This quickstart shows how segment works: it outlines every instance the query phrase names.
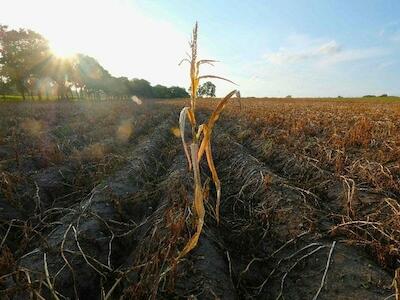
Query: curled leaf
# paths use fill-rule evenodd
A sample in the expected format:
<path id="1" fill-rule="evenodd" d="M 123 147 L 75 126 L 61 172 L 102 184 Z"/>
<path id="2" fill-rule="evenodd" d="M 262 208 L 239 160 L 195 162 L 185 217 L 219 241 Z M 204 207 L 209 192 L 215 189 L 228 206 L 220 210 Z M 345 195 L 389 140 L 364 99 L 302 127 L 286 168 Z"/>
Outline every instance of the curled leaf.
<path id="1" fill-rule="evenodd" d="M 188 167 L 190 171 L 192 167 L 191 157 L 190 159 L 190 157 L 188 147 L 185 141 L 185 131 L 186 115 L 189 113 L 187 112 L 191 109 L 188 107 L 184 107 L 181 111 L 180 113 L 179 122 L 181 138 L 185 154 L 188 162 Z"/>
<path id="2" fill-rule="evenodd" d="M 198 132 L 196 134 L 196 140 L 200 140 L 201 134 L 207 129 L 204 127 L 208 126 L 205 124 L 201 124 L 198 129 Z"/>

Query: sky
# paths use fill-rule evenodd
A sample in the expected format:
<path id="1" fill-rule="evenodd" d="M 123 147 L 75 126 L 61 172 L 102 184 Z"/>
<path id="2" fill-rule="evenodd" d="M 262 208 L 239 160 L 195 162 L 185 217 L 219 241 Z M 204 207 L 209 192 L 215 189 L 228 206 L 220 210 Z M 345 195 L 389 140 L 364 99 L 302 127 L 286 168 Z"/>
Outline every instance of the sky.
<path id="1" fill-rule="evenodd" d="M 205 67 L 200 73 L 223 76 L 237 83 L 242 96 L 270 97 L 291 95 L 295 97 L 342 96 L 360 96 L 368 94 L 381 94 L 400 95 L 400 0 L 312 0 L 240 1 L 200 0 L 196 1 L 170 0 L 92 0 L 0 0 L 0 24 L 33 29 L 47 38 L 54 52 L 64 56 L 77 51 L 95 57 L 113 76 L 126 76 L 130 78 L 143 78 L 154 84 L 188 86 L 188 65 L 178 66 L 179 61 L 186 56 L 192 28 L 195 22 L 199 22 L 199 57 L 221 61 L 214 67 Z M 218 97 L 237 87 L 228 83 L 215 81 Z"/>

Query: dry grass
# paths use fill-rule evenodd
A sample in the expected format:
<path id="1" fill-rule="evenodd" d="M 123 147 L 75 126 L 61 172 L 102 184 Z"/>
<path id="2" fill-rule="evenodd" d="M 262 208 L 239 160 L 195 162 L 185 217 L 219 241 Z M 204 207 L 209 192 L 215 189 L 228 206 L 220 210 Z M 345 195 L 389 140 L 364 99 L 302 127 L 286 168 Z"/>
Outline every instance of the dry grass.
<path id="1" fill-rule="evenodd" d="M 289 179 L 302 188 L 315 193 L 321 198 L 325 210 L 331 211 L 333 223 L 332 228 L 336 236 L 344 236 L 351 242 L 368 247 L 382 265 L 393 268 L 399 258 L 400 224 L 398 220 L 398 202 L 400 198 L 400 125 L 400 103 L 369 102 L 364 100 L 345 101 L 313 100 L 294 99 L 290 100 L 274 99 L 256 100 L 246 99 L 241 110 L 234 106 L 229 107 L 223 124 L 224 128 L 271 166 L 275 172 Z M 217 105 L 211 101 L 203 101 L 200 105 L 202 109 L 213 110 Z"/>
<path id="2" fill-rule="evenodd" d="M 242 100 L 242 111 L 236 103 L 225 107 L 217 126 L 211 120 L 217 119 L 220 102 L 197 99 L 195 141 L 198 137 L 198 151 L 188 152 L 193 171 L 193 156 L 200 173 L 200 199 L 204 200 L 204 225 L 201 229 L 201 241 L 190 255 L 180 259 L 198 230 L 198 215 L 193 207 L 195 200 L 193 173 L 187 171 L 188 162 L 178 142 L 184 136 L 184 143 L 193 143 L 192 126 L 178 129 L 177 115 L 184 101 L 138 105 L 130 103 L 58 103 L 28 107 L 23 104 L 2 110 L 0 193 L 3 197 L 0 227 L 0 269 L 6 270 L 0 277 L 0 297 L 13 295 L 39 298 L 86 297 L 110 299 L 124 295 L 133 299 L 207 297 L 234 298 L 274 298 L 278 295 L 308 299 L 319 293 L 321 298 L 338 295 L 337 288 L 342 296 L 363 295 L 364 299 L 383 298 L 397 290 L 390 291 L 390 277 L 377 263 L 394 272 L 399 255 L 398 176 L 398 104 L 389 104 L 291 100 Z M 217 227 L 214 187 L 209 190 L 208 182 L 213 183 L 213 175 L 207 162 L 207 148 L 212 145 L 203 129 L 210 125 L 213 133 L 212 157 L 222 185 L 219 223 Z M 206 159 L 199 161 L 201 147 Z M 368 251 L 355 251 L 354 244 Z M 46 253 L 47 273 L 42 252 Z M 354 282 L 363 287 L 354 290 Z"/>

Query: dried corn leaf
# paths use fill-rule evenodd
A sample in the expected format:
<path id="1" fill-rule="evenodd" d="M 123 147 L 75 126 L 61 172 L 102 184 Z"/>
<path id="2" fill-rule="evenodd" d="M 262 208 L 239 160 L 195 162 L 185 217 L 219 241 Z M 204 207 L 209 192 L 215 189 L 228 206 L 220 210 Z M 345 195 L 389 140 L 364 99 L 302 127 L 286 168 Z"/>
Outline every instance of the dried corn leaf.
<path id="1" fill-rule="evenodd" d="M 199 66 L 202 64 L 208 64 L 212 66 L 214 66 L 213 62 L 214 63 L 219 61 L 213 60 L 209 60 L 205 59 L 203 60 L 199 60 L 196 64 L 198 70 L 199 70 Z"/>
<path id="2" fill-rule="evenodd" d="M 179 122 L 181 138 L 185 154 L 188 161 L 188 167 L 190 171 L 192 167 L 191 157 L 190 159 L 190 157 L 188 147 L 185 141 L 185 133 L 186 115 L 189 113 L 187 112 L 191 109 L 188 107 L 184 107 L 181 111 L 180 113 Z"/>
<path id="3" fill-rule="evenodd" d="M 198 77 L 199 81 L 201 79 L 210 78 L 223 80 L 231 83 L 235 85 L 237 85 L 236 83 L 230 80 L 219 76 L 211 75 L 203 75 Z"/>
<path id="4" fill-rule="evenodd" d="M 192 143 L 190 147 L 191 151 L 191 158 L 193 162 L 193 171 L 195 188 L 194 191 L 194 209 L 196 216 L 196 232 L 187 243 L 182 251 L 178 257 L 182 257 L 192 250 L 197 245 L 204 223 L 205 210 L 204 206 L 203 197 L 203 191 L 201 181 L 199 163 L 197 156 L 198 150 L 198 144 Z"/>
<path id="5" fill-rule="evenodd" d="M 187 63 L 191 64 L 191 61 L 189 59 L 185 58 L 186 59 L 182 59 L 178 65 L 180 66 L 183 62 L 189 62 Z"/>
<path id="6" fill-rule="evenodd" d="M 179 120 L 183 146 L 189 165 L 189 169 L 193 168 L 194 182 L 194 192 L 193 211 L 195 212 L 196 224 L 196 230 L 194 234 L 187 243 L 178 258 L 181 258 L 193 249 L 197 245 L 204 223 L 205 210 L 204 205 L 204 199 L 208 182 L 202 187 L 199 164 L 202 157 L 205 152 L 207 161 L 217 193 L 217 198 L 215 212 L 218 223 L 219 221 L 219 215 L 221 192 L 221 184 L 213 161 L 211 145 L 211 136 L 213 128 L 228 100 L 234 95 L 240 97 L 239 91 L 234 90 L 223 99 L 220 102 L 206 124 L 201 124 L 197 129 L 195 114 L 197 95 L 200 80 L 205 78 L 220 79 L 236 84 L 232 81 L 222 77 L 211 75 L 207 75 L 199 76 L 200 65 L 205 64 L 213 65 L 216 60 L 201 60 L 197 61 L 197 32 L 198 26 L 196 22 L 193 32 L 192 39 L 190 43 L 191 50 L 191 56 L 187 59 L 183 59 L 181 62 L 185 61 L 190 63 L 191 97 L 191 106 L 182 109 Z M 190 156 L 188 146 L 185 141 L 184 134 L 186 115 L 188 117 L 192 127 L 192 143 L 190 146 Z"/>
<path id="7" fill-rule="evenodd" d="M 219 103 L 214 111 L 211 115 L 208 122 L 208 126 L 210 131 L 212 131 L 214 125 L 217 120 L 218 120 L 221 113 L 230 98 L 237 93 L 237 90 L 233 90 L 222 99 Z"/>
<path id="8" fill-rule="evenodd" d="M 205 127 L 208 125 L 204 124 L 201 124 L 198 129 L 198 131 L 196 135 L 196 140 L 200 140 L 201 135 L 205 129 Z"/>
<path id="9" fill-rule="evenodd" d="M 191 108 L 189 108 L 187 112 L 189 120 L 192 126 L 192 127 L 196 125 L 196 119 L 194 114 Z"/>
<path id="10" fill-rule="evenodd" d="M 198 156 L 199 161 L 201 161 L 202 157 L 204 153 L 208 143 L 210 143 L 210 134 L 209 136 L 210 130 L 208 130 L 208 126 L 205 124 L 201 124 L 203 125 L 203 138 L 200 145 L 199 149 Z M 205 131 L 204 129 L 205 127 L 206 129 Z"/>
<path id="11" fill-rule="evenodd" d="M 198 155 L 200 161 L 206 149 L 207 144 L 210 143 L 211 136 L 212 132 L 212 130 L 222 111 L 230 98 L 237 93 L 236 89 L 227 95 L 221 100 L 217 106 L 217 107 L 211 115 L 207 124 L 207 128 L 208 127 L 206 132 L 204 132 L 204 137 L 201 143 L 199 150 L 199 154 Z"/>
<path id="12" fill-rule="evenodd" d="M 219 223 L 219 212 L 220 208 L 221 190 L 221 186 L 215 166 L 212 155 L 212 153 L 211 144 L 210 139 L 206 145 L 206 156 L 208 165 L 211 172 L 217 195 L 215 212 L 217 223 Z"/>

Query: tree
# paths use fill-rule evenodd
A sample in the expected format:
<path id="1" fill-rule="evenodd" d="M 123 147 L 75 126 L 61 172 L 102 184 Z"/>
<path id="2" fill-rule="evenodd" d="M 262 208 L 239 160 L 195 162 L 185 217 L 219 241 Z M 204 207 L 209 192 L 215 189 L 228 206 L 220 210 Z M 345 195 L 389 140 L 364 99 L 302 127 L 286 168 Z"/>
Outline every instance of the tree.
<path id="1" fill-rule="evenodd" d="M 157 85 L 152 88 L 154 97 L 157 98 L 171 98 L 169 89 L 166 87 L 162 85 Z"/>
<path id="2" fill-rule="evenodd" d="M 39 34 L 31 30 L 22 29 L 16 30 L 8 30 L 8 26 L 0 26 L 0 57 L 1 75 L 7 78 L 11 83 L 15 85 L 17 89 L 21 94 L 24 100 L 27 89 L 28 80 L 36 75 L 35 72 L 35 67 L 39 65 L 49 57 L 50 53 L 47 40 Z"/>
<path id="3" fill-rule="evenodd" d="M 40 85 L 48 82 L 43 82 L 39 79 L 46 78 L 51 80 L 56 93 L 59 100 L 65 99 L 69 99 L 69 95 L 73 95 L 72 94 L 71 88 L 73 84 L 74 63 L 73 59 L 68 58 L 62 58 L 52 55 L 50 55 L 47 59 L 40 64 L 35 67 L 35 73 L 39 77 L 36 81 L 38 82 L 38 94 L 40 98 L 42 89 Z"/>
<path id="4" fill-rule="evenodd" d="M 50 94 L 57 95 L 58 99 L 68 99 L 74 97 L 74 91 L 77 98 L 82 98 L 85 94 L 88 98 L 99 99 L 102 94 L 111 99 L 125 99 L 132 94 L 145 98 L 174 98 L 189 97 L 188 93 L 182 88 L 174 86 L 170 87 L 159 85 L 152 87 L 149 82 L 143 79 L 129 79 L 125 77 L 113 77 L 95 58 L 82 54 L 77 54 L 68 58 L 64 58 L 53 55 L 49 49 L 47 41 L 39 34 L 28 29 L 9 30 L 7 26 L 0 25 L 0 93 L 7 93 L 14 91 L 13 87 L 20 93 L 24 100 L 27 91 L 33 100 L 35 94 L 40 100 L 44 94 L 48 100 Z"/>
<path id="5" fill-rule="evenodd" d="M 189 98 L 190 96 L 187 91 L 183 88 L 177 86 L 173 86 L 167 89 L 169 89 L 169 94 L 170 98 Z"/>
<path id="6" fill-rule="evenodd" d="M 130 94 L 146 98 L 150 98 L 154 97 L 153 90 L 153 89 L 149 82 L 143 79 L 135 79 L 137 78 L 130 80 Z"/>
<path id="7" fill-rule="evenodd" d="M 125 77 L 121 77 L 117 78 L 112 76 L 106 79 L 107 82 L 105 91 L 108 96 L 113 99 L 122 99 L 126 96 L 129 95 L 129 79 Z"/>
<path id="8" fill-rule="evenodd" d="M 207 81 L 199 87 L 198 92 L 198 96 L 202 97 L 204 96 L 211 97 L 215 97 L 216 87 L 212 82 L 208 81 Z"/>
<path id="9" fill-rule="evenodd" d="M 93 99 L 99 98 L 100 94 L 105 93 L 111 93 L 112 87 L 112 77 L 110 73 L 100 65 L 98 61 L 92 57 L 82 54 L 77 54 L 73 61 L 72 75 L 71 80 L 74 84 L 76 88 L 84 89 L 87 95 Z"/>

